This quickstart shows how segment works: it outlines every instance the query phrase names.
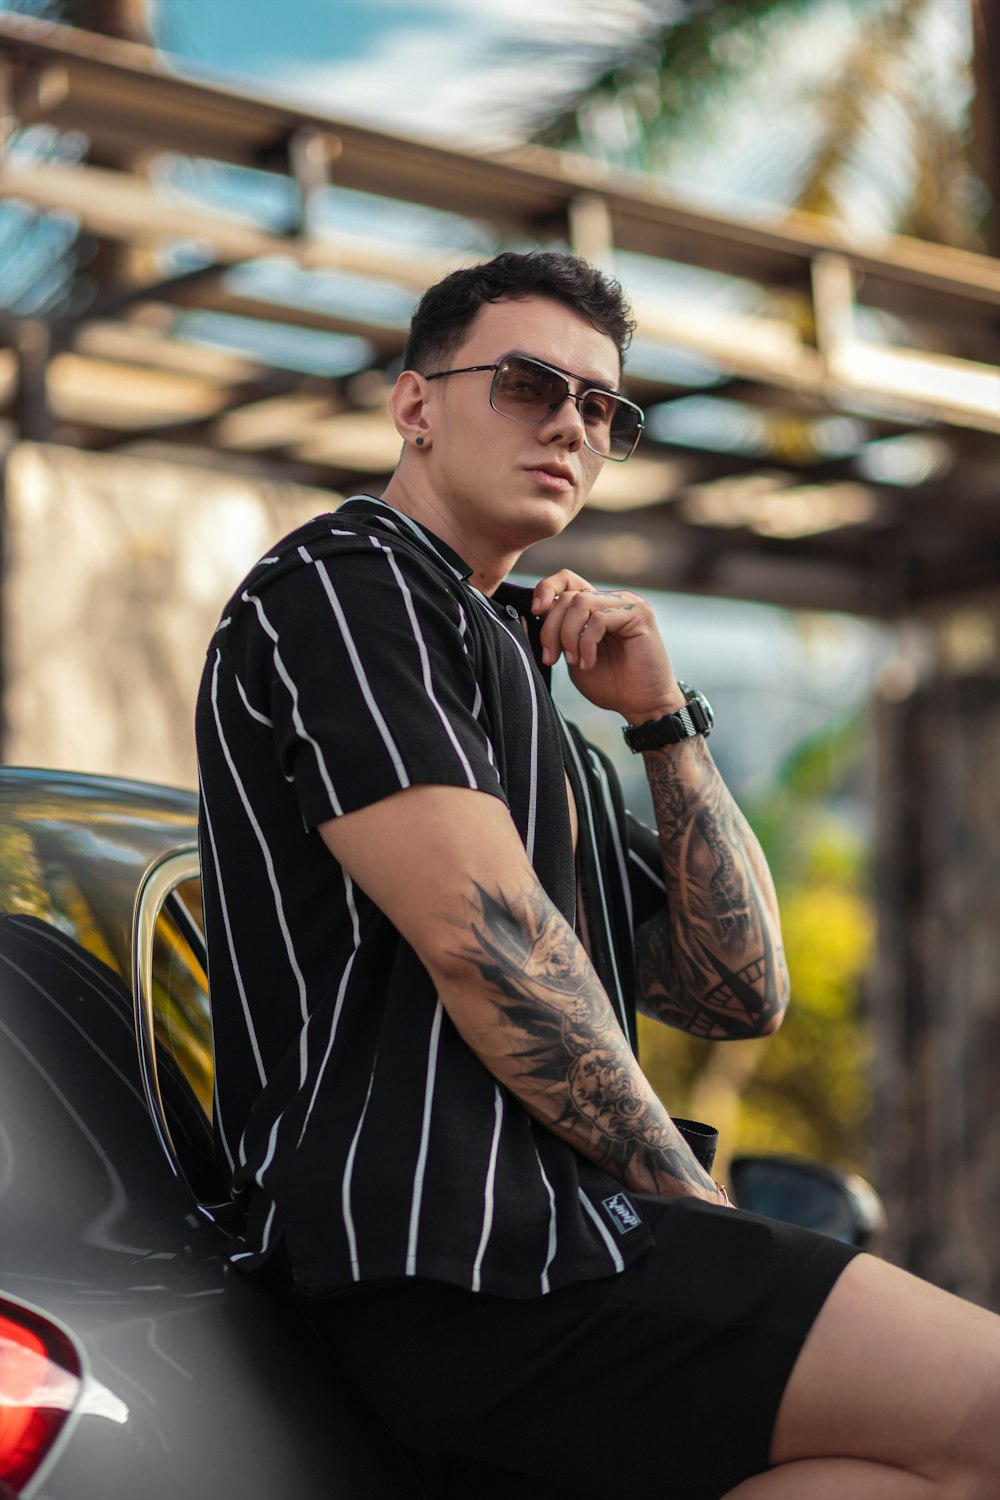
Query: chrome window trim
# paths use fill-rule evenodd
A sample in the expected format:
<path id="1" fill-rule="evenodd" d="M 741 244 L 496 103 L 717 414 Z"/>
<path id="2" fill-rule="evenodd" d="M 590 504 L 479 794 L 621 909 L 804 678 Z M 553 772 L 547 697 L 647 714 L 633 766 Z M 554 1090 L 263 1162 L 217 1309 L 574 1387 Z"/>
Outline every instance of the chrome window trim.
<path id="1" fill-rule="evenodd" d="M 135 900 L 132 931 L 133 991 L 135 1029 L 141 1079 L 154 1126 L 175 1177 L 184 1177 L 167 1123 L 157 1072 L 155 1050 L 155 1021 L 153 1003 L 153 947 L 157 920 L 172 892 L 186 880 L 201 878 L 197 842 L 167 852 L 149 866 L 140 881 Z"/>

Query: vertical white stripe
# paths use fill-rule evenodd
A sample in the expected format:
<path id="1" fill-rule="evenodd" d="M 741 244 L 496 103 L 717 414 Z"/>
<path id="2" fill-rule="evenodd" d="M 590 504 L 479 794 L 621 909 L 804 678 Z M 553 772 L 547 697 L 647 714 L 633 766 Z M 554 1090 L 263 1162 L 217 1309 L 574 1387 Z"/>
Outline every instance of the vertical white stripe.
<path id="1" fill-rule="evenodd" d="M 625 1269 L 624 1259 L 614 1242 L 598 1211 L 587 1197 L 583 1190 L 579 1188 L 579 1197 L 582 1204 L 596 1226 L 605 1243 L 617 1272 Z"/>
<path id="2" fill-rule="evenodd" d="M 634 916 L 630 885 L 624 851 L 621 843 L 613 799 L 609 787 L 605 768 L 595 753 L 591 751 L 588 757 L 600 783 L 607 821 L 610 830 L 620 877 L 627 914 L 628 930 L 632 931 L 634 927 Z"/>
<path id="3" fill-rule="evenodd" d="M 555 1194 L 551 1183 L 546 1174 L 536 1147 L 535 1152 L 540 1174 L 548 1196 L 550 1208 L 549 1219 L 549 1230 L 546 1260 L 541 1273 L 540 1282 L 541 1290 L 544 1295 L 550 1291 L 549 1270 L 554 1260 L 557 1250 L 557 1222 Z"/>
<path id="4" fill-rule="evenodd" d="M 373 1088 L 375 1068 L 377 1061 L 377 1054 L 372 1067 L 363 1108 L 349 1149 L 342 1181 L 341 1198 L 343 1216 L 348 1243 L 353 1281 L 360 1281 L 360 1271 L 356 1233 L 351 1202 L 351 1191 L 355 1158 Z"/>
<path id="5" fill-rule="evenodd" d="M 299 709 L 297 687 L 284 665 L 278 645 L 278 634 L 268 619 L 259 598 L 245 591 L 242 596 L 243 600 L 255 606 L 260 624 L 273 643 L 272 658 L 276 670 L 291 698 L 293 723 L 299 737 L 311 747 L 332 808 L 338 816 L 342 811 L 322 751 L 317 741 L 307 731 Z"/>
<path id="6" fill-rule="evenodd" d="M 356 946 L 344 966 L 340 981 L 326 1045 L 320 1062 L 295 1150 L 300 1148 L 311 1118 L 315 1104 L 335 1042 L 350 977 L 357 954 Z M 305 1081 L 303 1076 L 301 1083 Z"/>
<path id="7" fill-rule="evenodd" d="M 315 566 L 340 629 L 360 689 L 395 769 L 401 788 L 409 787 L 410 783 L 401 754 L 395 743 L 375 698 L 341 604 L 324 563 L 318 561 Z"/>
<path id="8" fill-rule="evenodd" d="M 651 880 L 661 892 L 666 893 L 666 887 L 662 872 L 654 871 L 633 849 L 629 849 L 629 860 L 639 868 L 647 878 Z"/>
<path id="9" fill-rule="evenodd" d="M 270 1237 L 276 1211 L 276 1204 L 272 1201 L 262 1233 L 261 1240 L 261 1253 L 266 1252 L 269 1247 Z M 248 1257 L 259 1253 L 253 1250 L 248 1250 L 232 1256 L 231 1259 L 236 1260 Z"/>
<path id="10" fill-rule="evenodd" d="M 212 856 L 216 884 L 223 920 L 229 957 L 239 996 L 247 1032 L 261 1085 L 266 1084 L 266 1073 L 263 1064 L 236 951 L 211 817 L 206 799 L 202 793 L 201 803 Z M 218 679 L 221 654 L 217 649 L 213 667 L 211 697 L 217 725 L 218 721 L 217 701 Z"/>
<path id="11" fill-rule="evenodd" d="M 488 1168 L 484 1191 L 484 1211 L 481 1236 L 473 1268 L 472 1279 L 472 1290 L 478 1292 L 481 1288 L 481 1268 L 492 1229 L 495 1206 L 494 1196 L 496 1165 L 501 1135 L 504 1111 L 503 1098 L 498 1085 L 494 1082 L 495 1110 L 494 1127 Z"/>
<path id="12" fill-rule="evenodd" d="M 472 589 L 472 593 L 481 603 L 489 618 L 507 634 L 515 644 L 528 687 L 531 704 L 531 726 L 529 756 L 529 790 L 525 842 L 525 847 L 529 860 L 533 862 L 536 833 L 538 776 L 538 703 L 533 670 L 526 643 L 521 638 L 520 631 L 508 625 L 497 616 L 491 604 L 478 590 Z"/>
<path id="13" fill-rule="evenodd" d="M 419 1220 L 429 1144 L 429 1136 L 443 1008 L 438 998 L 429 1041 L 421 1137 L 412 1193 L 406 1263 L 406 1275 L 415 1275 Z"/>
<path id="14" fill-rule="evenodd" d="M 335 1042 L 350 977 L 360 945 L 360 930 L 352 879 L 346 869 L 339 866 L 345 887 L 345 898 L 351 917 L 353 933 L 353 949 L 345 964 L 341 976 L 326 1046 L 316 1074 L 314 1085 L 302 1125 L 296 1148 L 300 1148 L 305 1135 Z"/>
<path id="15" fill-rule="evenodd" d="M 477 789 L 478 783 L 474 772 L 462 748 L 451 722 L 441 706 L 435 694 L 428 651 L 417 618 L 411 592 L 402 574 L 392 549 L 381 543 L 380 548 L 387 560 L 401 592 L 420 660 L 422 678 L 427 696 L 435 710 L 465 774 L 470 789 Z"/>
<path id="16" fill-rule="evenodd" d="M 220 745 L 235 786 L 262 853 L 275 904 L 275 911 L 284 942 L 289 964 L 297 983 L 301 1016 L 304 1022 L 308 1016 L 305 980 L 298 963 L 287 922 L 280 890 L 277 880 L 272 857 L 262 830 L 252 808 L 244 786 L 237 770 L 223 732 L 217 698 L 218 654 L 217 656 L 212 686 L 212 704 Z"/>
<path id="17" fill-rule="evenodd" d="M 234 680 L 239 694 L 249 714 L 257 721 L 269 728 L 273 728 L 273 721 L 261 712 L 254 708 L 250 701 L 241 681 L 234 672 Z"/>
<path id="18" fill-rule="evenodd" d="M 273 1123 L 268 1136 L 267 1148 L 263 1159 L 254 1175 L 254 1180 L 259 1187 L 264 1187 L 263 1178 L 275 1155 L 279 1127 L 283 1116 L 279 1115 Z M 245 1157 L 245 1150 L 241 1140 L 241 1157 Z"/>
<path id="19" fill-rule="evenodd" d="M 529 795 L 525 845 L 528 860 L 533 864 L 536 832 L 538 779 L 538 705 L 532 665 L 529 660 L 527 650 L 515 636 L 513 631 L 509 631 L 515 640 L 529 690 L 531 702 L 531 727 L 529 757 Z"/>
<path id="20" fill-rule="evenodd" d="M 589 784 L 570 732 L 560 712 L 559 720 L 564 739 L 576 769 L 583 793 L 588 837 L 594 866 L 596 870 L 600 912 L 605 934 L 605 944 L 610 960 L 617 1004 L 622 1028 L 627 1039 L 630 1035 L 629 1016 L 617 963 L 615 937 L 609 914 L 601 867 L 600 851 L 593 819 L 593 808 Z"/>

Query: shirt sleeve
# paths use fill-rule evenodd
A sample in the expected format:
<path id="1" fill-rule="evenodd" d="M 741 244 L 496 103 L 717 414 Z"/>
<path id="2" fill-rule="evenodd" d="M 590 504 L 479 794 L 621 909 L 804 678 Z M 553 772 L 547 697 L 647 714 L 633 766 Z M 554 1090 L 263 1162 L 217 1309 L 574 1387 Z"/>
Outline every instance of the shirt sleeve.
<path id="1" fill-rule="evenodd" d="M 268 700 L 268 718 L 280 769 L 293 785 L 307 828 L 416 784 L 454 785 L 491 793 L 505 801 L 485 723 L 470 634 L 460 594 L 428 564 L 405 549 L 371 536 L 327 555 L 311 555 L 301 548 L 301 563 L 245 592 L 241 647 L 235 654 L 237 675 L 245 674 L 245 692 Z"/>

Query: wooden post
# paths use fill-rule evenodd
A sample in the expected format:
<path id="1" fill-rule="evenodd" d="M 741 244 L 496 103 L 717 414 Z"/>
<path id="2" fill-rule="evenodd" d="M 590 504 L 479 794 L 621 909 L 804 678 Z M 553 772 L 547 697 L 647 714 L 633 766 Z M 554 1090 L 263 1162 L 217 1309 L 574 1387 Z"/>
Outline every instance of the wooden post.
<path id="1" fill-rule="evenodd" d="M 871 1002 L 875 1035 L 876 1153 L 878 1180 L 889 1210 L 890 1257 L 928 1279 L 975 1301 L 1000 1310 L 1000 891 L 1000 600 L 964 607 L 931 621 L 932 667 L 906 696 L 878 703 L 878 831 L 876 869 L 880 938 Z"/>
<path id="2" fill-rule="evenodd" d="M 50 326 L 40 319 L 22 319 L 16 325 L 15 341 L 18 369 L 17 387 L 14 403 L 14 422 L 17 439 L 24 441 L 45 441 L 51 436 L 52 420 L 48 402 L 47 385 L 52 336 Z"/>

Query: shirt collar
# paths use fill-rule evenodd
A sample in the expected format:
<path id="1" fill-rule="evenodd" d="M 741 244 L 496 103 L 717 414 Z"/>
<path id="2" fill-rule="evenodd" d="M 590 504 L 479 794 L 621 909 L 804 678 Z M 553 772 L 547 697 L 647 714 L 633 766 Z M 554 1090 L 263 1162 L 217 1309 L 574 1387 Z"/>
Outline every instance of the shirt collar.
<path id="1" fill-rule="evenodd" d="M 418 542 L 426 550 L 435 555 L 459 578 L 467 581 L 472 573 L 472 568 L 446 543 L 425 527 L 379 498 L 367 495 L 356 495 L 343 502 L 338 508 L 338 514 L 353 514 L 363 511 L 380 515 L 391 525 Z"/>
<path id="2" fill-rule="evenodd" d="M 380 515 L 389 526 L 411 537 L 452 571 L 455 577 L 467 582 L 473 570 L 450 546 L 427 529 L 380 498 L 363 494 L 350 497 L 339 506 L 337 513 Z M 512 615 L 524 622 L 531 651 L 548 687 L 552 670 L 543 664 L 541 656 L 540 631 L 542 622 L 531 615 L 532 589 L 502 580 L 491 597 L 482 596 L 485 603 L 491 606 L 498 615 Z"/>
<path id="3" fill-rule="evenodd" d="M 350 497 L 338 507 L 338 514 L 374 513 L 381 516 L 387 524 L 409 536 L 440 561 L 459 579 L 468 582 L 473 570 L 451 547 L 428 529 L 380 498 L 363 494 Z M 539 633 L 542 623 L 531 615 L 533 589 L 504 580 L 498 585 L 491 596 L 482 596 L 498 615 L 519 618 L 525 622 L 533 654 L 548 683 L 550 672 L 542 665 Z"/>

